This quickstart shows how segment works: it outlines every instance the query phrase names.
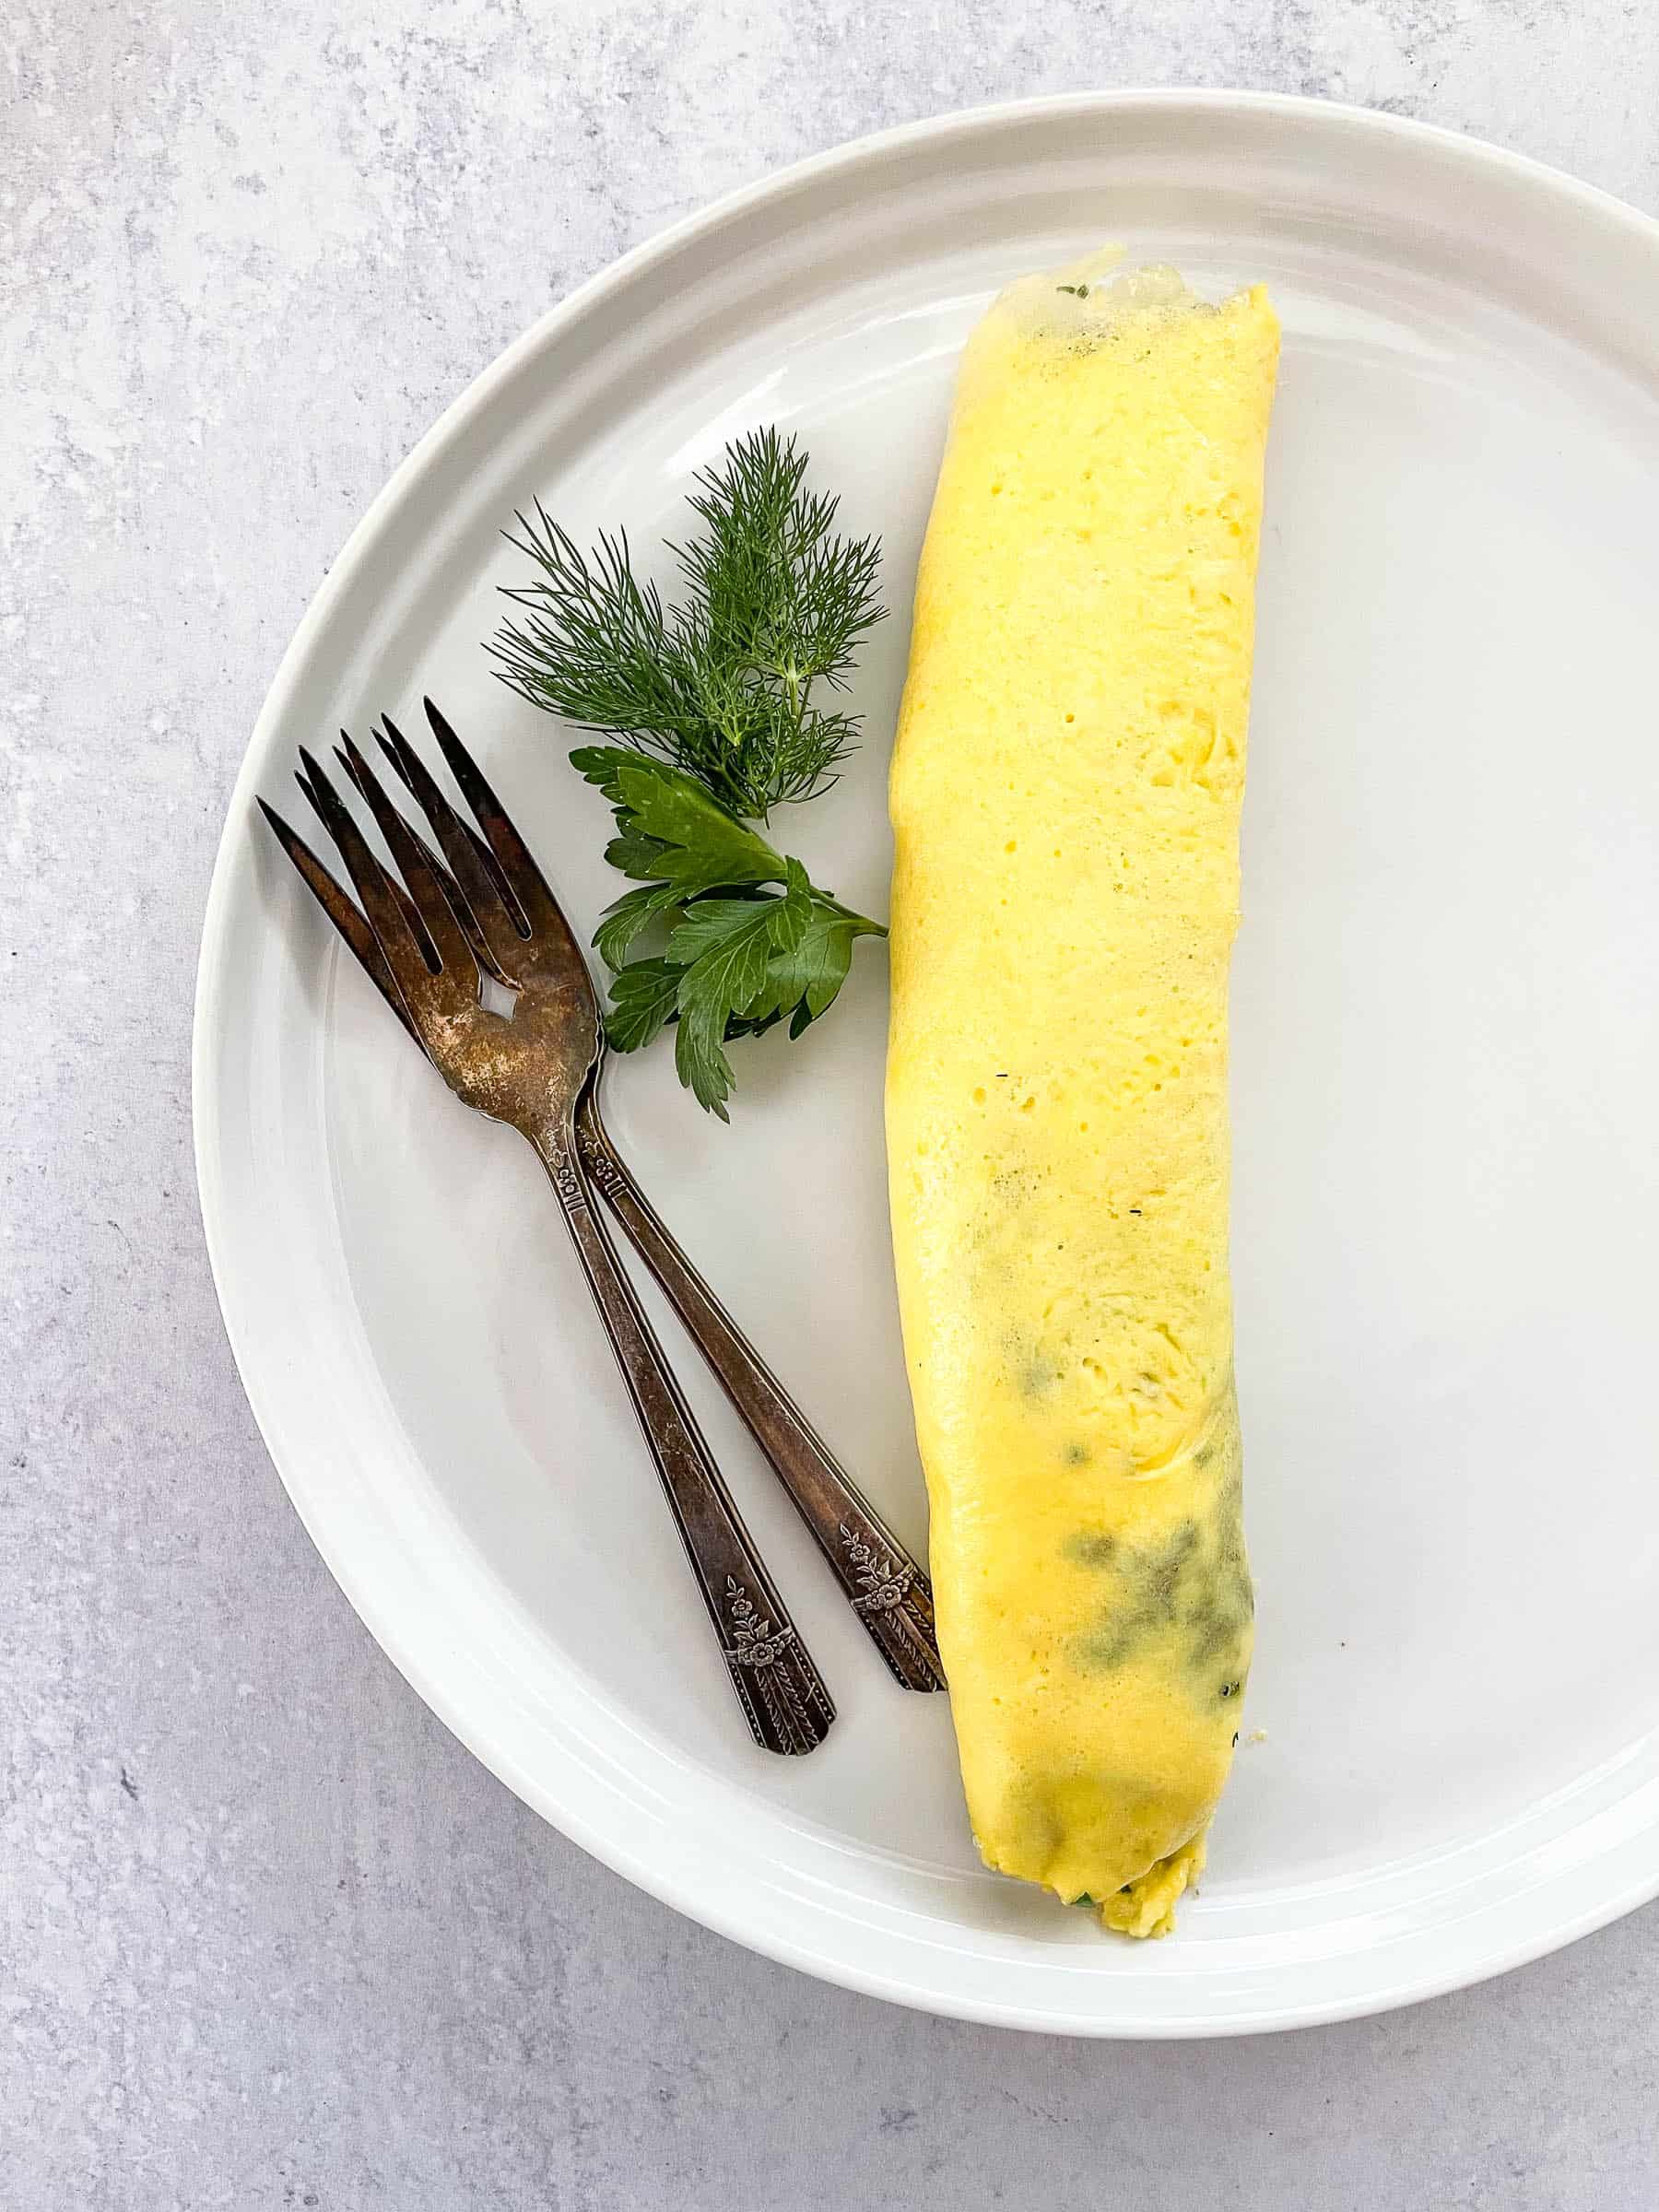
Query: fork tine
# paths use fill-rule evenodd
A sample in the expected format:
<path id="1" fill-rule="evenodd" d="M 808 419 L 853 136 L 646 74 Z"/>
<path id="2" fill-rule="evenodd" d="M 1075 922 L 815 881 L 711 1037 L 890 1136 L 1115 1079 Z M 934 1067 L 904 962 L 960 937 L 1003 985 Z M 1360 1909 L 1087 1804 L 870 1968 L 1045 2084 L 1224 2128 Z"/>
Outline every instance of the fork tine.
<path id="1" fill-rule="evenodd" d="M 526 933 L 529 926 L 518 907 L 514 892 L 493 852 L 479 833 L 453 806 L 418 751 L 389 714 L 382 713 L 378 739 L 406 787 L 427 813 L 436 834 L 441 820 L 448 830 L 465 838 L 495 893 L 516 926 Z"/>
<path id="2" fill-rule="evenodd" d="M 257 802 L 266 821 L 296 869 L 346 945 L 418 1046 L 421 1042 L 384 956 L 364 914 L 284 818 L 260 796 Z"/>
<path id="3" fill-rule="evenodd" d="M 335 747 L 335 758 L 353 785 L 368 805 L 389 841 L 398 833 L 395 826 L 389 830 L 384 817 L 395 812 L 382 789 L 374 779 L 364 772 L 364 759 L 358 747 L 348 742 L 346 747 Z M 441 880 L 448 882 L 448 873 L 437 854 L 411 826 L 404 822 L 403 826 L 419 845 L 426 865 Z M 411 912 L 418 912 L 410 901 Z"/>
<path id="4" fill-rule="evenodd" d="M 384 888 L 395 902 L 429 970 L 435 970 L 439 964 L 439 957 L 418 910 L 396 877 L 382 868 L 380 872 Z M 295 782 L 307 799 L 324 831 L 330 833 L 330 819 L 325 804 L 312 784 L 302 768 L 295 771 Z"/>
<path id="5" fill-rule="evenodd" d="M 469 951 L 465 951 L 465 988 L 446 968 L 434 972 L 426 952 L 392 890 L 390 880 L 315 757 L 301 746 L 300 752 L 322 819 L 341 855 L 387 964 L 418 1030 L 424 1034 L 426 1021 L 476 998 L 477 971 Z"/>
<path id="6" fill-rule="evenodd" d="M 481 971 L 509 988 L 515 988 L 475 915 L 467 890 L 412 828 L 408 832 L 420 846 L 427 866 L 437 880 Z M 339 754 L 347 772 L 363 797 L 375 811 L 377 820 L 388 804 L 382 790 L 371 778 L 373 796 L 359 777 L 358 767 L 343 753 Z M 418 923 L 418 912 L 393 878 L 393 889 Z M 395 833 L 382 822 L 382 830 L 390 838 Z"/>
<path id="7" fill-rule="evenodd" d="M 383 733 L 377 733 L 377 741 L 390 766 L 423 811 L 479 930 L 489 962 L 503 982 L 510 980 L 505 968 L 531 934 L 498 863 L 481 838 L 462 820 L 422 760 L 389 716 L 382 716 Z"/>
<path id="8" fill-rule="evenodd" d="M 369 805 L 444 969 L 465 973 L 465 963 L 475 960 L 470 933 L 463 927 L 451 899 L 460 900 L 460 891 L 390 798 L 347 733 L 341 731 L 343 747 L 336 750 L 336 759 Z"/>
<path id="9" fill-rule="evenodd" d="M 484 833 L 485 839 L 533 933 L 551 928 L 575 941 L 563 914 L 535 862 L 495 793 L 445 717 L 428 696 L 423 702 L 428 720 L 460 789 Z"/>

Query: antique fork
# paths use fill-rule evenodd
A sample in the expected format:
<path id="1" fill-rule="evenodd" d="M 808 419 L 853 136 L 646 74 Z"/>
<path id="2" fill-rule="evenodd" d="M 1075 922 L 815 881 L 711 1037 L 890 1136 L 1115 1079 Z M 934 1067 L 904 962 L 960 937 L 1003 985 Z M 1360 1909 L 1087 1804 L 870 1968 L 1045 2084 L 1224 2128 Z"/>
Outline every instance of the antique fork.
<path id="1" fill-rule="evenodd" d="M 482 832 L 465 898 L 433 869 L 429 850 L 402 819 L 347 736 L 341 758 L 373 806 L 403 884 L 381 866 L 324 771 L 303 747 L 301 785 L 335 842 L 359 895 L 372 944 L 413 1034 L 456 1096 L 477 1110 L 517 1129 L 533 1144 L 547 1172 L 642 1427 L 735 1690 L 757 1744 L 779 1754 L 806 1753 L 824 1738 L 835 1710 L 812 1658 L 786 1613 L 594 1206 L 575 1143 L 575 1107 L 597 1061 L 601 1035 L 584 959 L 535 865 L 482 776 L 456 742 L 449 757 Z M 262 801 L 267 819 L 337 924 L 344 895 L 288 827 Z M 488 929 L 496 977 L 514 992 L 508 1015 L 484 1006 L 474 943 Z"/>

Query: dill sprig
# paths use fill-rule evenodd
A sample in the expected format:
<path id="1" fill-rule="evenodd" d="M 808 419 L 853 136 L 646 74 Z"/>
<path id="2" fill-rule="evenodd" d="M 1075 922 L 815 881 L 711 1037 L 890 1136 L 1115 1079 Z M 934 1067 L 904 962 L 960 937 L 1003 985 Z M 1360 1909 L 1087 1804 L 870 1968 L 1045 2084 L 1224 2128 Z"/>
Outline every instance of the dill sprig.
<path id="1" fill-rule="evenodd" d="M 859 644 L 886 614 L 877 595 L 878 542 L 836 533 L 837 499 L 806 488 L 807 457 L 771 426 L 735 442 L 721 464 L 699 473 L 689 504 L 704 527 L 672 551 L 687 590 L 676 606 L 634 575 L 626 533 L 603 534 L 586 553 L 538 502 L 509 538 L 537 568 L 532 582 L 505 591 L 521 613 L 502 625 L 492 646 L 503 679 L 525 699 L 594 732 L 606 732 L 693 776 L 738 818 L 766 820 L 774 806 L 823 792 L 857 738 L 858 718 L 841 708 L 815 703 L 814 689 L 844 690 Z"/>

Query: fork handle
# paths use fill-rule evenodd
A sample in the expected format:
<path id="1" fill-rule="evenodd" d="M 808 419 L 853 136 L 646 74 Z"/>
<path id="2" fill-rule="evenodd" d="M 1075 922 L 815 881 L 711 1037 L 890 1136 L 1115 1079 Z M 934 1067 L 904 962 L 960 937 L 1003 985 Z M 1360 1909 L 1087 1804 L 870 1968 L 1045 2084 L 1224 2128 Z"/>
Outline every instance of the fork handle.
<path id="1" fill-rule="evenodd" d="M 571 1130 L 565 1128 L 532 1137 L 550 1180 L 618 1360 L 717 1637 L 727 1671 L 757 1744 L 782 1755 L 805 1754 L 822 1741 L 834 1718 L 834 1707 L 814 1661 L 785 1610 L 593 1204 Z"/>
<path id="2" fill-rule="evenodd" d="M 946 1687 L 935 1639 L 932 1591 L 927 1576 L 838 1463 L 686 1255 L 617 1154 L 601 1118 L 592 1081 L 577 1102 L 575 1133 L 582 1166 L 651 1270 L 806 1524 L 861 1621 L 896 1680 L 908 1690 L 933 1691 Z"/>

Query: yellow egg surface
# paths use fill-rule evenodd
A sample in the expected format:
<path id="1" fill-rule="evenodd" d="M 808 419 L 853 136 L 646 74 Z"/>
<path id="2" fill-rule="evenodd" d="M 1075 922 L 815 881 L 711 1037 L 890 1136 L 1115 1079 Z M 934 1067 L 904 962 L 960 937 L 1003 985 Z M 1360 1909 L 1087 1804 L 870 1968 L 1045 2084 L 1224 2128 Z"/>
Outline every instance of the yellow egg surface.
<path id="1" fill-rule="evenodd" d="M 887 1097 L 891 1213 L 906 1355 L 932 1511 L 932 1576 L 971 1820 L 988 1865 L 1097 1905 L 1108 1926 L 1160 1935 L 1203 1862 L 1205 1835 L 1230 1766 L 1252 1642 L 1228 1271 L 1227 983 L 1238 912 L 1238 857 L 1264 465 L 1279 327 L 1261 288 L 1206 307 L 1166 270 L 1105 281 L 1097 260 L 1025 280 L 998 300 L 969 342 L 919 574 L 912 643 L 891 782 L 893 991 Z"/>

